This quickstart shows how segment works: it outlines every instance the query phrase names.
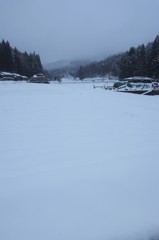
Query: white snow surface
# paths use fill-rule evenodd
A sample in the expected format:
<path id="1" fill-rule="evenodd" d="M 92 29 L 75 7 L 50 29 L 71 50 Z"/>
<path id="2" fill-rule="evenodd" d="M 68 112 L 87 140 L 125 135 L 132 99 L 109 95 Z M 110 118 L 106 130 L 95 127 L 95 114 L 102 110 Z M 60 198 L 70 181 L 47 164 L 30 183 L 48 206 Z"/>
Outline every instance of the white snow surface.
<path id="1" fill-rule="evenodd" d="M 0 87 L 0 240 L 112 240 L 137 238 L 143 235 L 155 233 L 159 228 L 159 96 L 147 96 L 122 93 L 93 88 L 93 84 L 41 84 L 1 82 Z"/>

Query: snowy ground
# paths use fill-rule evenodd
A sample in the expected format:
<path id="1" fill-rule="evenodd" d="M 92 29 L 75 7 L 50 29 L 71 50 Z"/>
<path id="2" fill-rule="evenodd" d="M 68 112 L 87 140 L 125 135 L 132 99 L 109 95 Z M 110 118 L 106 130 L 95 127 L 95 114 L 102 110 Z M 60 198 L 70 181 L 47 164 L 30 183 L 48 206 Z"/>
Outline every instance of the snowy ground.
<path id="1" fill-rule="evenodd" d="M 155 232 L 159 229 L 159 102 L 159 96 L 150 96 L 134 95 L 114 92 L 101 89 L 93 89 L 93 84 L 52 84 L 6 83 L 0 82 L 0 240 L 7 240 L 117 240 L 138 237 Z"/>

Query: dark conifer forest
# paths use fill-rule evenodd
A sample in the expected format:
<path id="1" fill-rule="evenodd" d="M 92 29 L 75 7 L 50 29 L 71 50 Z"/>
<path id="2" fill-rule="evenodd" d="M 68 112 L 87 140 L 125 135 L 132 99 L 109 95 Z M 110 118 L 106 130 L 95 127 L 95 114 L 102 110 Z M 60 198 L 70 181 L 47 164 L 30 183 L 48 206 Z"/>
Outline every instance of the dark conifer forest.
<path id="1" fill-rule="evenodd" d="M 156 37 L 153 42 L 149 42 L 146 46 L 143 44 L 139 45 L 137 48 L 133 47 L 131 47 L 128 51 L 107 57 L 105 60 L 101 61 L 95 62 L 86 66 L 80 66 L 79 70 L 76 73 L 76 77 L 78 77 L 81 79 L 94 77 L 101 76 L 106 76 L 106 75 L 119 77 L 117 78 L 122 79 L 129 77 L 138 76 L 142 76 L 151 77 L 159 80 L 159 36 L 156 36 Z"/>
<path id="2" fill-rule="evenodd" d="M 27 76 L 28 77 L 30 77 L 37 73 L 42 72 L 43 72 L 43 67 L 41 63 L 40 56 L 34 52 L 35 53 L 29 53 L 29 54 L 25 51 L 24 53 L 20 52 L 17 48 L 13 48 L 11 47 L 9 42 L 7 41 L 2 40 L 2 42 L 0 42 L 0 71 L 12 72 Z"/>

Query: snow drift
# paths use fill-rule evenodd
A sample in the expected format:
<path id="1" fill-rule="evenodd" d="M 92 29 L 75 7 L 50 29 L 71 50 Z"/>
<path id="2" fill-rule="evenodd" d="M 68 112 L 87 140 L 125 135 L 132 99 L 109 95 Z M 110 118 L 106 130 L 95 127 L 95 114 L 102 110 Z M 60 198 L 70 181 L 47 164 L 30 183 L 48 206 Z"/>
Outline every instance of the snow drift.
<path id="1" fill-rule="evenodd" d="M 159 178 L 158 170 L 159 166 L 159 150 L 158 146 L 159 140 L 159 96 L 154 97 L 124 94 L 100 89 L 94 89 L 92 84 L 61 84 L 40 85 L 24 83 L 0 83 L 0 90 L 0 210 L 0 239 L 5 240 L 36 240 L 50 239 L 63 240 L 80 240 L 119 239 L 138 238 L 156 233 L 159 226 L 159 190 L 158 186 Z"/>

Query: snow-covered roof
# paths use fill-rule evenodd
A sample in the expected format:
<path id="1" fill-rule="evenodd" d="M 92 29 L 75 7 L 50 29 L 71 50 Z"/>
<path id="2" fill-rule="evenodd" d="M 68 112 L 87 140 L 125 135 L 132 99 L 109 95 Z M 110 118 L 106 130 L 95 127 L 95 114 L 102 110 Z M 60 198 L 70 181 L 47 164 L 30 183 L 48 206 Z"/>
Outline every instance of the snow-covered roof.
<path id="1" fill-rule="evenodd" d="M 5 76 L 5 75 L 9 76 L 13 76 L 13 73 L 7 72 L 0 72 L 0 74 Z"/>
<path id="2" fill-rule="evenodd" d="M 154 80 L 152 78 L 141 76 L 135 76 L 133 77 L 125 78 L 125 80 Z"/>
<path id="3" fill-rule="evenodd" d="M 1 77 L 5 78 L 10 77 L 17 79 L 17 78 L 21 79 L 19 78 L 27 79 L 27 77 L 25 76 L 23 76 L 17 73 L 4 72 L 0 72 Z"/>

